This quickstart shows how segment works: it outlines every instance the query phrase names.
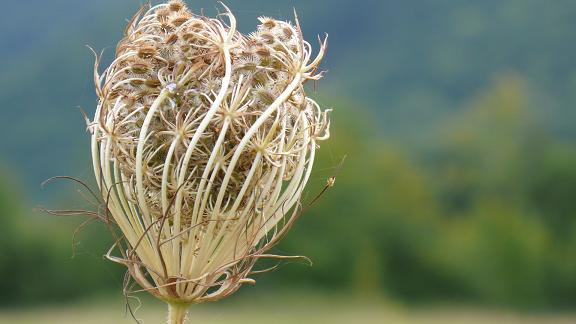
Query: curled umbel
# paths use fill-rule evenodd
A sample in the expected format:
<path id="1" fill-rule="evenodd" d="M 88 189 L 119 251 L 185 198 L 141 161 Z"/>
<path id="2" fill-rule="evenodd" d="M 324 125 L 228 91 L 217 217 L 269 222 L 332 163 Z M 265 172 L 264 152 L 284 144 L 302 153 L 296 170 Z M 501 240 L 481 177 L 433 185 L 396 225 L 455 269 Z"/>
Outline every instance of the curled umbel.
<path id="1" fill-rule="evenodd" d="M 220 299 L 234 292 L 244 283 L 249 283 L 253 265 L 287 230 L 297 215 L 300 198 L 311 173 L 318 142 L 329 137 L 329 120 L 327 114 L 305 92 L 303 85 L 309 80 L 318 80 L 322 75 L 316 71 L 325 51 L 326 41 L 320 42 L 319 54 L 313 55 L 311 45 L 304 40 L 298 24 L 262 17 L 256 31 L 246 36 L 237 32 L 235 18 L 227 8 L 216 19 L 193 13 L 180 0 L 171 2 L 141 9 L 126 28 L 125 36 L 118 44 L 114 61 L 99 75 L 97 58 L 95 73 L 96 89 L 99 99 L 94 119 L 89 126 L 92 136 L 92 152 L 94 171 L 111 220 L 121 231 L 116 245 L 121 255 L 108 257 L 127 266 L 133 279 L 145 290 L 170 303 L 189 304 Z"/>

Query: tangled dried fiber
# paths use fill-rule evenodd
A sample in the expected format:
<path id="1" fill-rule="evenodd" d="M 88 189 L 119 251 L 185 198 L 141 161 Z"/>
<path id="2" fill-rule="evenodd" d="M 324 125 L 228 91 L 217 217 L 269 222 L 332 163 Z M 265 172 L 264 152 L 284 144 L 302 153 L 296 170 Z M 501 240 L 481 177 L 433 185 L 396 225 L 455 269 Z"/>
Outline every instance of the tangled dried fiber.
<path id="1" fill-rule="evenodd" d="M 299 214 L 299 201 L 310 176 L 319 142 L 329 137 L 328 109 L 323 111 L 305 92 L 304 83 L 323 77 L 317 70 L 326 49 L 326 40 L 321 41 L 319 53 L 314 56 L 311 45 L 303 39 L 299 25 L 262 16 L 256 31 L 246 36 L 237 32 L 235 18 L 228 8 L 215 19 L 191 12 L 181 0 L 174 0 L 167 3 L 142 8 L 127 25 L 124 38 L 118 44 L 114 61 L 100 74 L 98 57 L 93 71 L 99 103 L 93 121 L 88 122 L 92 137 L 93 165 L 101 196 L 106 202 L 106 221 L 120 229 L 115 245 L 107 255 L 112 260 L 126 265 L 132 278 L 146 291 L 167 302 L 171 307 L 170 323 L 182 323 L 189 304 L 218 300 L 231 294 L 244 284 L 254 282 L 250 277 L 254 264 L 260 258 L 273 256 L 265 254 L 286 232 Z M 115 248 L 120 252 L 118 256 L 111 255 Z"/>

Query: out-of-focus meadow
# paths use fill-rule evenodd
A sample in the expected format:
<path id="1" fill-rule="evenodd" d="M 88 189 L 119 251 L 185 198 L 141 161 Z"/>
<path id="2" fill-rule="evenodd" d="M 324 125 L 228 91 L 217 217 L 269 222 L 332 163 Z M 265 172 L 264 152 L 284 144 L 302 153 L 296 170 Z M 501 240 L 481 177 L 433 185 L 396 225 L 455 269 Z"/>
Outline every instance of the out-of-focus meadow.
<path id="1" fill-rule="evenodd" d="M 327 78 L 308 90 L 322 106 L 334 108 L 331 141 L 323 142 L 305 202 L 309 202 L 334 173 L 337 185 L 303 216 L 275 252 L 309 256 L 314 266 L 299 261 L 285 262 L 276 271 L 256 277 L 257 283 L 220 304 L 199 306 L 197 322 L 218 323 L 318 323 L 324 321 L 338 323 L 575 323 L 576 319 L 576 275 L 576 62 L 576 1 L 503 0 L 373 1 L 226 1 L 237 15 L 242 32 L 251 31 L 260 15 L 292 19 L 292 7 L 296 7 L 307 39 L 324 32 L 330 33 L 329 53 L 324 63 Z M 74 247 L 72 237 L 82 219 L 53 217 L 34 210 L 38 206 L 81 208 L 85 199 L 70 184 L 58 183 L 41 190 L 40 182 L 54 175 L 68 175 L 92 181 L 88 136 L 78 106 L 93 114 L 95 102 L 91 73 L 93 57 L 85 45 L 107 50 L 107 62 L 127 20 L 138 7 L 138 0 L 4 2 L 0 33 L 0 323 L 130 323 L 123 315 L 121 292 L 124 268 L 102 259 L 112 241 L 104 226 L 92 223 L 77 233 Z M 136 315 L 150 323 L 160 322 L 164 315 L 163 305 L 144 297 L 145 308 Z M 215 14 L 216 1 L 188 1 L 191 8 Z"/>

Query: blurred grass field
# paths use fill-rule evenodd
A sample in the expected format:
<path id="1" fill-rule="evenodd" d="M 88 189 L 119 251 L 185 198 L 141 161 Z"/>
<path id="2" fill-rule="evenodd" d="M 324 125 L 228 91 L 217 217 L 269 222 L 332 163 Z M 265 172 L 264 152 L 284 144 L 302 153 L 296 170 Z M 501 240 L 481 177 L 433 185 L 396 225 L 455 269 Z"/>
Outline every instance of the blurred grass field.
<path id="1" fill-rule="evenodd" d="M 419 309 L 403 307 L 378 298 L 363 299 L 317 295 L 311 296 L 307 294 L 303 296 L 288 296 L 252 297 L 245 294 L 241 301 L 224 302 L 192 306 L 190 316 L 190 323 L 248 323 L 252 324 L 267 323 L 343 323 L 360 323 L 443 324 L 461 323 L 474 324 L 492 323 L 513 324 L 559 324 L 576 323 L 576 314 L 521 314 L 516 312 L 460 308 L 448 305 L 441 307 Z M 84 324 L 123 323 L 137 323 L 128 315 L 124 315 L 124 307 L 120 298 L 117 296 L 52 307 L 0 310 L 0 323 L 21 324 L 65 324 L 80 323 Z M 165 305 L 150 299 L 144 299 L 144 307 L 136 311 L 136 317 L 145 323 L 164 323 L 166 314 Z"/>

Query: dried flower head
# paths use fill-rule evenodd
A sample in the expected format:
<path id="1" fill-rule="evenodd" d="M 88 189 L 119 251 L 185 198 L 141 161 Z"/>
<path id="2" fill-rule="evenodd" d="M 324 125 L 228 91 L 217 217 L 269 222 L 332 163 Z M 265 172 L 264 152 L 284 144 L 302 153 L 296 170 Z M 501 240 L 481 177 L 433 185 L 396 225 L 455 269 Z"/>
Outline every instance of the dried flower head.
<path id="1" fill-rule="evenodd" d="M 326 111 L 306 95 L 303 85 L 306 81 L 321 79 L 317 69 L 325 51 L 326 41 L 321 42 L 319 54 L 312 58 L 311 45 L 303 39 L 299 25 L 262 17 L 256 32 L 248 36 L 237 33 L 235 16 L 227 9 L 218 19 L 192 13 L 181 0 L 174 1 L 143 9 L 133 18 L 117 48 L 115 60 L 100 75 L 95 67 L 96 88 L 99 99 L 94 121 L 90 124 L 94 171 L 109 212 L 122 233 L 126 244 L 119 257 L 108 257 L 126 265 L 135 281 L 147 291 L 171 304 L 185 305 L 221 299 L 237 290 L 242 284 L 254 282 L 249 278 L 254 264 L 287 230 L 294 221 L 298 202 L 311 173 L 318 142 L 329 137 L 329 120 Z"/>

